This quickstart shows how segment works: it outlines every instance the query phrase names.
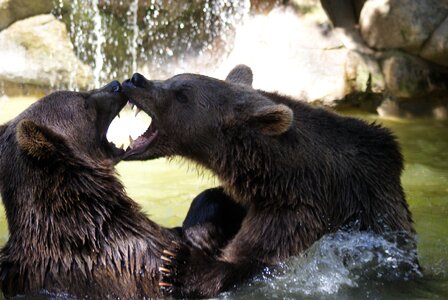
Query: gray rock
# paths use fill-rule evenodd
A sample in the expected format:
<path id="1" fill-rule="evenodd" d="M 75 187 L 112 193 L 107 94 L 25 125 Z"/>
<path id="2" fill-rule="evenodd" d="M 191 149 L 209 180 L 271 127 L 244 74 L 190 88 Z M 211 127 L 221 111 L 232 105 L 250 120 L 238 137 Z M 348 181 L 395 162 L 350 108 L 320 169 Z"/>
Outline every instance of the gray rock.
<path id="1" fill-rule="evenodd" d="M 420 56 L 428 60 L 441 65 L 448 66 L 448 16 L 437 29 L 433 33 L 429 40 L 425 44 L 421 52 L 420 51 Z"/>
<path id="2" fill-rule="evenodd" d="M 73 47 L 68 37 L 66 28 L 64 24 L 52 15 L 39 15 L 15 23 L 0 33 L 0 84 L 16 83 L 25 84 L 33 86 L 59 88 L 88 88 L 92 80 L 91 71 L 87 66 L 80 62 L 73 52 Z"/>
<path id="3" fill-rule="evenodd" d="M 404 99 L 409 98 L 415 98 L 422 97 L 429 94 L 441 91 L 446 91 L 447 86 L 444 80 L 448 74 L 448 70 L 445 71 L 440 68 L 435 68 L 422 59 L 399 51 L 389 51 L 384 54 L 385 57 L 382 61 L 382 68 L 388 93 L 395 97 Z"/>
<path id="4" fill-rule="evenodd" d="M 377 49 L 401 49 L 414 54 L 418 54 L 425 41 L 430 37 L 432 33 L 440 24 L 448 14 L 448 0 L 377 0 L 370 0 L 365 3 L 360 15 L 360 28 L 362 36 L 370 47 Z"/>
<path id="5" fill-rule="evenodd" d="M 49 13 L 53 8 L 53 0 L 0 0 L 0 31 L 7 27 L 14 22 L 25 18 L 41 14 Z"/>

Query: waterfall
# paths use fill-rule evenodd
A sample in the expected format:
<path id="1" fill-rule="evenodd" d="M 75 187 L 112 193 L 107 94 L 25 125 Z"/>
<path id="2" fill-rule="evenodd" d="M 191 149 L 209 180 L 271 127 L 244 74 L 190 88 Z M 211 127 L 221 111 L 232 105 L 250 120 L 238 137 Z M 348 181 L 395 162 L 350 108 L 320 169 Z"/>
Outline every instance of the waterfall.
<path id="1" fill-rule="evenodd" d="M 132 62 L 132 70 L 137 70 L 137 58 L 139 30 L 138 23 L 137 24 L 138 18 L 138 0 L 133 0 L 133 1 L 130 6 L 128 13 L 131 17 L 132 34 L 130 52 L 131 52 Z"/>
<path id="2" fill-rule="evenodd" d="M 232 46 L 231 42 L 236 27 L 249 13 L 251 1 L 207 0 L 194 1 L 154 0 L 149 1 L 133 0 L 114 1 L 106 0 L 73 0 L 68 4 L 62 0 L 55 0 L 55 13 L 66 25 L 77 56 L 92 69 L 94 80 L 92 87 L 98 87 L 113 79 L 121 80 L 130 76 L 135 72 L 141 72 L 150 77 L 163 77 L 170 76 L 179 71 L 189 70 L 198 71 L 197 65 L 217 65 L 216 61 L 228 54 Z M 78 89 L 75 85 L 71 89 Z"/>
<path id="3" fill-rule="evenodd" d="M 94 31 L 93 29 L 95 39 L 93 44 L 94 48 L 94 71 L 93 69 L 94 76 L 95 88 L 100 87 L 101 83 L 101 76 L 103 68 L 104 60 L 103 44 L 105 43 L 105 37 L 103 31 L 102 18 L 99 11 L 98 6 L 98 0 L 92 0 L 93 21 L 94 25 Z"/>

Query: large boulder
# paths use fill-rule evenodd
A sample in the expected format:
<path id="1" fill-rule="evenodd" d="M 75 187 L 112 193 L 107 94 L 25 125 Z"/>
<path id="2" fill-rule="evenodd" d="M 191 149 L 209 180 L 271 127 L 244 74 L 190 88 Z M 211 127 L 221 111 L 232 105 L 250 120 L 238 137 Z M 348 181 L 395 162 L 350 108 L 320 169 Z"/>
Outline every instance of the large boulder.
<path id="1" fill-rule="evenodd" d="M 69 39 L 65 25 L 52 15 L 39 15 L 15 23 L 0 33 L 0 77 L 0 81 L 5 86 L 16 83 L 45 88 L 79 88 L 83 89 L 88 87 L 92 81 L 91 70 L 76 57 L 73 51 L 73 47 Z"/>
<path id="2" fill-rule="evenodd" d="M 384 59 L 382 59 L 382 68 L 388 93 L 395 97 L 400 99 L 415 98 L 420 98 L 427 95 L 445 91 L 445 95 L 448 87 L 447 83 L 444 78 L 448 78 L 448 71 L 437 67 L 415 56 L 398 51 L 389 51 L 384 53 Z"/>
<path id="3" fill-rule="evenodd" d="M 441 65 L 448 66 L 448 15 L 441 24 L 433 33 L 427 42 L 425 43 L 423 48 L 420 53 L 420 56 L 428 60 Z"/>
<path id="4" fill-rule="evenodd" d="M 0 31 L 7 27 L 14 22 L 25 18 L 41 14 L 45 14 L 50 12 L 53 8 L 53 0 L 0 0 Z"/>
<path id="5" fill-rule="evenodd" d="M 426 0 L 422 1 L 408 0 L 370 0 L 365 3 L 360 15 L 360 28 L 362 36 L 370 47 L 377 49 L 401 49 L 414 54 L 418 54 L 425 41 L 430 37 L 432 33 L 444 19 L 448 14 L 448 0 Z"/>

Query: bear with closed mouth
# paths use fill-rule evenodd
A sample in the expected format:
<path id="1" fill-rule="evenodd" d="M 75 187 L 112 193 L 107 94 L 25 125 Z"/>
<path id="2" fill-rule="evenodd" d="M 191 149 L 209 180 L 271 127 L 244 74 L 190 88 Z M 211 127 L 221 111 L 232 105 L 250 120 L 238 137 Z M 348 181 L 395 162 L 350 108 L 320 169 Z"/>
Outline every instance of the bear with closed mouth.
<path id="1" fill-rule="evenodd" d="M 400 181 L 403 161 L 397 140 L 387 128 L 350 117 L 341 116 L 326 109 L 314 107 L 286 96 L 252 88 L 252 70 L 242 64 L 231 71 L 225 81 L 197 74 L 180 74 L 166 80 L 149 80 L 137 73 L 123 83 L 123 90 L 133 104 L 151 116 L 152 122 L 148 129 L 124 155 L 125 160 L 143 160 L 169 156 L 181 156 L 211 170 L 218 178 L 225 194 L 245 208 L 247 212 L 237 233 L 217 256 L 210 256 L 190 245 L 180 244 L 169 249 L 176 254 L 168 268 L 172 270 L 166 274 L 166 280 L 172 280 L 170 292 L 184 296 L 211 297 L 249 278 L 264 267 L 274 265 L 291 256 L 301 254 L 325 234 L 350 226 L 381 234 L 400 232 L 410 236 L 406 241 L 414 249 L 414 230 L 411 216 Z"/>
<path id="2" fill-rule="evenodd" d="M 163 268 L 163 260 L 169 260 L 170 252 L 164 251 L 172 242 L 180 241 L 180 237 L 175 231 L 164 228 L 149 220 L 134 201 L 127 196 L 121 183 L 115 175 L 114 166 L 125 153 L 105 138 L 110 124 L 127 102 L 119 82 L 115 81 L 102 88 L 88 92 L 59 91 L 42 98 L 14 119 L 0 127 L 0 190 L 8 222 L 9 238 L 0 253 L 0 286 L 5 297 L 23 296 L 28 297 L 41 296 L 56 297 L 106 299 L 144 299 L 161 297 L 159 268 Z M 200 202 L 204 202 L 208 195 L 203 195 Z"/>

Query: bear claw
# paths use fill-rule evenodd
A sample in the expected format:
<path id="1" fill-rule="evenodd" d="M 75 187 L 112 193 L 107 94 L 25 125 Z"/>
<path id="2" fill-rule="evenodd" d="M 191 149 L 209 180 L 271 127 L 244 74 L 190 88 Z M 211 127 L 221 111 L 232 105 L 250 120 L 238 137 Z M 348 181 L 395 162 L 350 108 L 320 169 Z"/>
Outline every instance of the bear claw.
<path id="1" fill-rule="evenodd" d="M 167 262 L 170 263 L 173 261 L 167 257 L 166 257 L 162 255 L 161 258 L 162 260 Z"/>
<path id="2" fill-rule="evenodd" d="M 176 242 L 172 241 L 170 245 L 168 245 L 169 250 L 167 249 L 163 249 L 161 259 L 163 264 L 158 269 L 161 275 L 159 286 L 165 295 L 172 295 L 177 286 L 176 279 L 177 281 L 176 274 L 177 276 L 176 270 L 176 266 L 178 262 L 178 258 L 179 254 L 178 252 L 181 248 L 181 244 Z"/>
<path id="3" fill-rule="evenodd" d="M 159 282 L 159 286 L 162 287 L 172 287 L 172 284 L 170 283 L 163 282 Z"/>
<path id="4" fill-rule="evenodd" d="M 173 257 L 176 255 L 172 252 L 167 250 L 163 250 L 163 254 L 165 254 Z"/>
<path id="5" fill-rule="evenodd" d="M 171 270 L 167 268 L 161 267 L 157 268 L 159 269 L 159 271 L 165 274 L 171 274 Z"/>

